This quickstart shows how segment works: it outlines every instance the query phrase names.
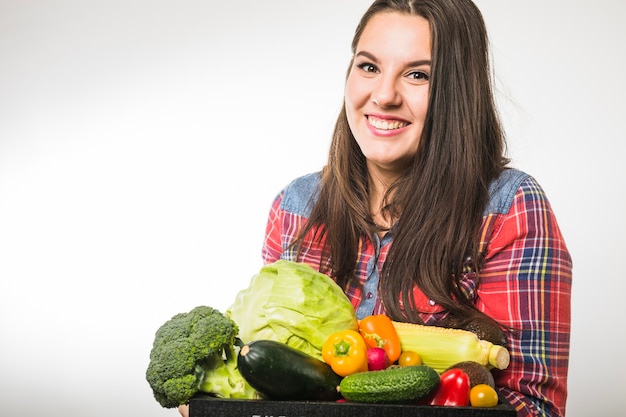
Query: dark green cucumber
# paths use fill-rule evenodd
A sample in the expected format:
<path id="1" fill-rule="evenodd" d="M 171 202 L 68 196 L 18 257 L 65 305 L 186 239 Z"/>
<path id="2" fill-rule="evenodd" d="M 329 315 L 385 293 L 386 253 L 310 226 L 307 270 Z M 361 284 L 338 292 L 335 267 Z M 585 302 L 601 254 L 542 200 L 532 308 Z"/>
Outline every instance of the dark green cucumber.
<path id="1" fill-rule="evenodd" d="M 426 398 L 436 390 L 440 381 L 440 376 L 432 367 L 422 365 L 403 367 L 394 367 L 378 371 L 362 372 L 346 376 L 340 383 L 340 391 L 344 398 L 349 401 L 373 403 L 405 403 L 418 401 Z"/>
<path id="2" fill-rule="evenodd" d="M 241 349 L 238 356 L 238 368 L 240 373 L 253 388 L 270 399 L 283 400 L 311 400 L 332 401 L 342 398 L 337 389 L 342 378 L 336 374 L 329 365 L 318 359 L 280 342 L 269 340 L 257 340 L 244 345 Z"/>

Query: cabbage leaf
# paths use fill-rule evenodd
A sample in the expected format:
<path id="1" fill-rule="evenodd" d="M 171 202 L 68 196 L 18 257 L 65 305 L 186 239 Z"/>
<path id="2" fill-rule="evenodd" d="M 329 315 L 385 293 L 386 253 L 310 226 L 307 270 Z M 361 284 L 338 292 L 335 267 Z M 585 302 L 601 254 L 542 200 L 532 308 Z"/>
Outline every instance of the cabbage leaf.
<path id="1" fill-rule="evenodd" d="M 347 329 L 358 330 L 358 323 L 354 308 L 342 289 L 328 276 L 315 270 L 307 264 L 284 260 L 280 260 L 264 266 L 252 277 L 249 286 L 238 293 L 234 302 L 225 313 L 239 325 L 239 337 L 245 343 L 257 340 L 277 340 L 321 360 L 321 347 L 332 333 Z"/>

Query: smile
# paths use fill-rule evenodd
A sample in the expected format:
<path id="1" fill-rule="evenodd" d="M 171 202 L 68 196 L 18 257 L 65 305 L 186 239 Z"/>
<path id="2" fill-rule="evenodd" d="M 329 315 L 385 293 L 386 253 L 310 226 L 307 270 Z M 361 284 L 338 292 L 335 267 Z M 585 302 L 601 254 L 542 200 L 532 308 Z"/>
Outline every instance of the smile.
<path id="1" fill-rule="evenodd" d="M 393 130 L 402 128 L 407 126 L 409 123 L 396 120 L 384 120 L 375 118 L 369 115 L 367 118 L 370 125 L 377 129 L 384 130 Z"/>

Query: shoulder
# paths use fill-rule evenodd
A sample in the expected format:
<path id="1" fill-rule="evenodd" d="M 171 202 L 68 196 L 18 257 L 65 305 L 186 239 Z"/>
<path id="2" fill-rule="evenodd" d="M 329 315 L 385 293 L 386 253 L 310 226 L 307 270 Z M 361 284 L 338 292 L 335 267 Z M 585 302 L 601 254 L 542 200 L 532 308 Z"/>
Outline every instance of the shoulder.
<path id="1" fill-rule="evenodd" d="M 490 198 L 484 214 L 505 214 L 509 212 L 516 196 L 521 192 L 533 198 L 545 199 L 543 191 L 535 179 L 529 174 L 523 171 L 512 168 L 506 168 L 501 175 L 490 184 L 489 191 Z"/>
<path id="2" fill-rule="evenodd" d="M 302 176 L 295 179 L 286 186 L 283 191 L 283 196 L 281 204 L 281 208 L 288 212 L 300 215 L 306 216 L 310 213 L 311 209 L 317 198 L 319 187 L 321 180 L 321 172 L 314 172 Z"/>

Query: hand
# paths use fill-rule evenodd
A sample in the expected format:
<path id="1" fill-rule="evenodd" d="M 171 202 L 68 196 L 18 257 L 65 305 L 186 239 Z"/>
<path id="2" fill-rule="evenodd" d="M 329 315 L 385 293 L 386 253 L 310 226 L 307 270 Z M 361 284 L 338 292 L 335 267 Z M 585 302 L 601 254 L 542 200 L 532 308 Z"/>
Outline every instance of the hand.
<path id="1" fill-rule="evenodd" d="M 186 405 L 180 405 L 178 408 L 178 410 L 182 417 L 189 417 L 189 406 L 185 404 Z"/>

